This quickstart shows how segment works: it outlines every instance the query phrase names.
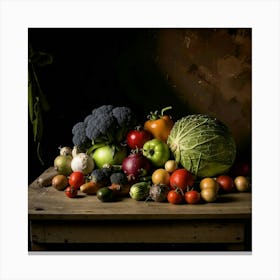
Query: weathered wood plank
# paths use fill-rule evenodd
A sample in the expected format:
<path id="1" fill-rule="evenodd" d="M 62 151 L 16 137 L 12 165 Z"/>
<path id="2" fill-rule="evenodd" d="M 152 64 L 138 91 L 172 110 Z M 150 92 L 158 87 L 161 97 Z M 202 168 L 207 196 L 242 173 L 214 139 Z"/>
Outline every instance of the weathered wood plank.
<path id="1" fill-rule="evenodd" d="M 206 221 L 195 222 L 181 221 L 170 221 L 162 223 L 158 221 L 136 222 L 118 222 L 114 221 L 100 222 L 88 222 L 84 223 L 80 222 L 47 222 L 43 223 L 33 223 L 32 228 L 32 236 L 33 242 L 40 243 L 240 243 L 244 242 L 244 223 L 225 223 L 217 221 L 208 222 Z"/>

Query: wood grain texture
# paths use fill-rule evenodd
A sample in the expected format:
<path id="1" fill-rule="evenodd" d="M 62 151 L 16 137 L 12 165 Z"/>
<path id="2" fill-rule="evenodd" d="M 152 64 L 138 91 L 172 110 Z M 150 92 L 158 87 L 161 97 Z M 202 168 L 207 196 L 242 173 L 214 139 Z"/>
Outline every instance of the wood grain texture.
<path id="1" fill-rule="evenodd" d="M 245 238 L 244 223 L 238 222 L 234 222 L 228 223 L 220 221 L 198 221 L 200 222 L 186 220 L 154 221 L 136 221 L 132 222 L 120 221 L 108 221 L 104 222 L 98 221 L 83 222 L 79 221 L 70 221 L 61 223 L 56 221 L 34 222 L 32 226 L 32 240 L 36 243 L 126 243 L 196 243 L 243 243 Z"/>

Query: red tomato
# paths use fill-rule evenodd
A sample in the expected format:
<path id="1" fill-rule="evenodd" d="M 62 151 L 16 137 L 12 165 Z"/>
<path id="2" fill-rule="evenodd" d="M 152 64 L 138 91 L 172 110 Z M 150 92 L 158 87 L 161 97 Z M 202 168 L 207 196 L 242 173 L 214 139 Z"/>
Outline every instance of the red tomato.
<path id="1" fill-rule="evenodd" d="M 72 186 L 68 186 L 65 190 L 65 194 L 70 198 L 72 198 L 76 197 L 78 192 L 76 188 Z"/>
<path id="2" fill-rule="evenodd" d="M 186 190 L 188 186 L 192 186 L 194 183 L 194 178 L 192 174 L 187 170 L 183 168 L 179 169 L 178 169 L 173 172 L 170 177 L 170 184 L 171 188 L 175 189 L 177 187 L 181 188 L 184 192 Z"/>
<path id="3" fill-rule="evenodd" d="M 71 173 L 69 177 L 69 184 L 77 189 L 83 184 L 84 184 L 85 180 L 84 175 L 82 172 L 76 171 L 72 173 Z"/>
<path id="4" fill-rule="evenodd" d="M 151 133 L 146 130 L 140 128 L 138 129 L 132 130 L 129 132 L 128 132 L 126 140 L 128 145 L 131 149 L 135 149 L 138 148 L 138 149 L 142 148 L 145 143 L 153 138 L 151 134 Z"/>
<path id="5" fill-rule="evenodd" d="M 185 201 L 190 204 L 195 204 L 199 203 L 200 199 L 200 193 L 194 190 L 190 190 L 192 191 L 187 191 L 185 194 Z"/>
<path id="6" fill-rule="evenodd" d="M 221 175 L 217 177 L 216 180 L 220 187 L 220 190 L 224 192 L 232 192 L 234 188 L 234 182 L 232 178 L 228 175 Z"/>
<path id="7" fill-rule="evenodd" d="M 167 199 L 169 203 L 176 204 L 180 204 L 184 202 L 184 197 L 183 192 L 179 189 L 174 189 L 176 190 L 172 190 L 168 192 Z"/>

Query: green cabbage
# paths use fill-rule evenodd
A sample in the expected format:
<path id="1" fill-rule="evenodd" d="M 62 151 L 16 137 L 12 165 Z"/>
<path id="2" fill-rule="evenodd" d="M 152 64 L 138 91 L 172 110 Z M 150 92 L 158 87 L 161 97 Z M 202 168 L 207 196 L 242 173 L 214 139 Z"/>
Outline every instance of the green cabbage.
<path id="1" fill-rule="evenodd" d="M 168 138 L 167 142 L 173 154 L 176 161 L 189 171 L 199 177 L 212 177 L 227 172 L 234 162 L 236 154 L 236 145 L 231 133 L 225 124 L 213 117 L 200 114 L 195 114 L 184 117 L 176 122 L 173 127 Z"/>

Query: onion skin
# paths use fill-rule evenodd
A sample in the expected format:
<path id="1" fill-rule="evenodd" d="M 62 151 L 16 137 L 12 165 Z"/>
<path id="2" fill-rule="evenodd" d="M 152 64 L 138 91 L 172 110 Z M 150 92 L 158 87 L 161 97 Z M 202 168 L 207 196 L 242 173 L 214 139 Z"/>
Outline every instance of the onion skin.
<path id="1" fill-rule="evenodd" d="M 123 160 L 122 164 L 122 168 L 124 172 L 131 182 L 136 181 L 138 180 L 140 176 L 145 176 L 150 169 L 150 164 L 147 158 L 146 158 L 140 153 L 134 153 L 136 154 L 131 154 Z"/>
<path id="2" fill-rule="evenodd" d="M 72 153 L 72 149 L 70 147 L 64 146 L 66 147 L 59 148 L 60 152 L 60 155 L 65 156 L 66 156 L 70 155 L 71 157 Z"/>
<path id="3" fill-rule="evenodd" d="M 66 176 L 70 175 L 72 172 L 71 166 L 72 156 L 64 156 L 60 155 L 55 158 L 54 163 L 55 170 L 56 170 L 61 174 L 65 175 Z"/>

